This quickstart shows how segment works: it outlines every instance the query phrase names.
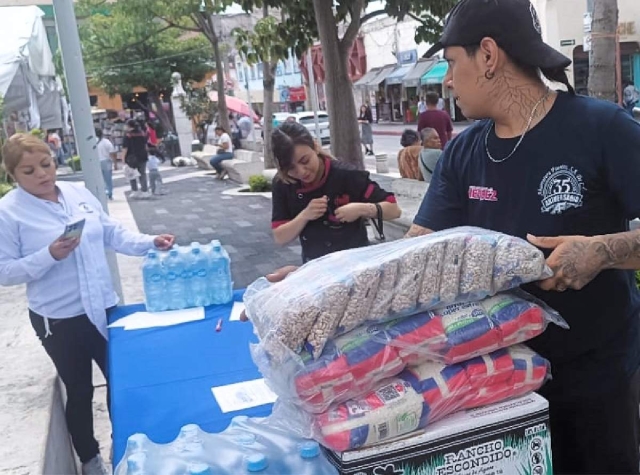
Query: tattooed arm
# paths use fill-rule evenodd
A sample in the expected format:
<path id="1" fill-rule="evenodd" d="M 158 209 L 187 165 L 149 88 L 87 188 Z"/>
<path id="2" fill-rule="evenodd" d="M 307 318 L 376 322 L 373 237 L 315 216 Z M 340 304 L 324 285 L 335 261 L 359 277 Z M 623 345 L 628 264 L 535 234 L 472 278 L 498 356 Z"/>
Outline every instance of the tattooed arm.
<path id="1" fill-rule="evenodd" d="M 406 234 L 405 234 L 404 238 L 409 238 L 421 236 L 433 233 L 433 231 L 432 230 L 425 227 L 420 226 L 416 224 L 412 224 L 410 228 Z"/>
<path id="2" fill-rule="evenodd" d="M 545 290 L 557 290 L 562 291 L 568 288 L 577 290 L 581 289 L 594 279 L 601 271 L 609 269 L 618 269 L 633 270 L 640 269 L 640 230 L 592 237 L 578 236 L 542 237 L 528 236 L 529 242 L 541 248 L 554 250 L 546 261 L 554 272 L 554 277 L 541 282 L 540 286 Z"/>

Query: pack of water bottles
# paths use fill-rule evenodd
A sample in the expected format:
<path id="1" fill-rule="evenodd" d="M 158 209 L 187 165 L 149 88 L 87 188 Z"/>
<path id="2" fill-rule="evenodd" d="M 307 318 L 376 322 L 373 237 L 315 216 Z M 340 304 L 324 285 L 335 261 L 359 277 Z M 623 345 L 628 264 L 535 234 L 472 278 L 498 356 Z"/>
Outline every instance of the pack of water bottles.
<path id="1" fill-rule="evenodd" d="M 232 300 L 233 283 L 231 277 L 229 256 L 218 240 L 214 240 L 208 246 L 195 242 L 188 246 L 175 246 L 171 250 L 164 252 L 153 250 L 149 251 L 142 265 L 146 309 L 151 312 L 157 312 L 228 303 Z"/>
<path id="2" fill-rule="evenodd" d="M 269 418 L 249 418 L 245 416 L 236 416 L 226 430 L 217 434 L 206 433 L 194 424 L 184 426 L 174 441 L 168 444 L 156 444 L 143 434 L 135 434 L 129 437 L 125 455 L 114 471 L 115 475 L 237 475 L 256 473 L 263 475 L 337 475 L 337 471 L 324 456 L 317 442 L 297 437 L 291 433 L 271 423 Z"/>

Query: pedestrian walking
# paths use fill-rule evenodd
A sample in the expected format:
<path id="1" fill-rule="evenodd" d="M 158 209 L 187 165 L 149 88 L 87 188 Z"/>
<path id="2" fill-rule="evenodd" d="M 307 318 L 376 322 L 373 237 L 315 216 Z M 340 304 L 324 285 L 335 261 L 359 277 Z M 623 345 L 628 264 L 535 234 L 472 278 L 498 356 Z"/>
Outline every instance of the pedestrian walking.
<path id="1" fill-rule="evenodd" d="M 442 154 L 442 148 L 439 136 L 436 130 L 431 128 L 426 128 L 421 131 L 422 147 L 419 158 L 419 165 L 424 181 L 430 182 L 436 166 Z"/>
<path id="2" fill-rule="evenodd" d="M 539 392 L 549 400 L 554 474 L 630 474 L 639 472 L 640 326 L 640 297 L 632 269 L 640 269 L 640 231 L 629 231 L 629 220 L 640 217 L 640 125 L 615 104 L 575 94 L 565 72 L 572 61 L 543 42 L 538 14 L 528 0 L 493 1 L 463 0 L 450 12 L 440 41 L 426 53 L 432 55 L 442 48 L 450 67 L 443 81 L 465 116 L 478 121 L 453 140 L 445 149 L 435 169 L 431 183 L 408 236 L 417 236 L 461 225 L 477 226 L 524 238 L 545 251 L 554 277 L 524 288 L 558 311 L 570 325 L 570 331 L 552 326 L 528 344 L 551 362 L 552 379 Z M 562 84 L 569 92 L 551 90 L 540 77 Z"/>
<path id="3" fill-rule="evenodd" d="M 66 423 L 75 450 L 82 464 L 82 475 L 107 475 L 94 433 L 92 404 L 94 389 L 92 378 L 92 361 L 96 362 L 108 382 L 107 353 L 107 315 L 118 303 L 105 253 L 107 247 L 125 255 L 140 256 L 154 248 L 165 250 L 172 246 L 175 239 L 172 235 L 151 236 L 129 231 L 104 212 L 99 201 L 81 184 L 56 181 L 56 167 L 47 144 L 31 134 L 15 134 L 4 144 L 2 151 L 2 165 L 19 186 L 0 200 L 0 285 L 7 286 L 26 284 L 30 322 L 66 388 Z M 84 220 L 84 227 L 81 236 L 68 237 L 63 234 L 67 224 Z"/>
<path id="4" fill-rule="evenodd" d="M 211 166 L 216 170 L 218 179 L 221 180 L 226 176 L 226 172 L 220 165 L 222 161 L 233 159 L 233 146 L 232 141 L 229 135 L 222 126 L 216 126 L 215 131 L 217 139 L 216 145 L 218 146 L 217 154 L 210 159 Z"/>
<path id="5" fill-rule="evenodd" d="M 627 79 L 623 92 L 623 104 L 625 109 L 629 112 L 632 117 L 634 117 L 634 113 L 633 111 L 636 106 L 638 102 L 639 94 L 638 90 L 635 87 L 633 82 Z"/>
<path id="6" fill-rule="evenodd" d="M 419 101 L 418 104 L 417 109 L 418 115 L 421 114 L 427 110 L 426 102 L 425 101 L 424 97 L 421 96 Z"/>
<path id="7" fill-rule="evenodd" d="M 56 160 L 57 165 L 64 165 L 64 159 L 61 139 L 58 133 L 54 130 L 49 130 L 47 133 L 47 143 L 49 146 L 52 153 Z"/>
<path id="8" fill-rule="evenodd" d="M 148 170 L 148 174 L 151 190 L 152 195 L 162 195 L 166 194 L 166 192 L 163 185 L 161 173 L 159 167 L 162 162 L 158 155 L 157 149 L 154 147 L 149 147 L 149 156 L 147 164 Z"/>
<path id="9" fill-rule="evenodd" d="M 443 149 L 451 138 L 452 138 L 453 126 L 450 116 L 444 111 L 438 109 L 439 96 L 438 93 L 432 91 L 427 93 L 426 100 L 427 110 L 420 115 L 418 121 L 418 132 L 421 132 L 425 128 L 432 128 L 437 130 Z"/>
<path id="10" fill-rule="evenodd" d="M 360 109 L 360 113 L 358 119 L 358 121 L 361 126 L 361 142 L 365 148 L 365 155 L 369 155 L 371 156 L 375 155 L 373 149 L 373 138 L 372 125 L 371 125 L 373 121 L 371 109 L 366 105 L 362 105 Z"/>
<path id="11" fill-rule="evenodd" d="M 302 258 L 304 262 L 341 250 L 369 245 L 364 219 L 378 219 L 380 227 L 382 220 L 397 219 L 401 214 L 393 194 L 385 191 L 375 182 L 370 179 L 368 172 L 345 168 L 322 150 L 304 125 L 286 122 L 272 132 L 273 150 L 278 172 L 273 182 L 272 225 L 274 240 L 283 246 L 299 237 L 302 248 Z"/>
<path id="12" fill-rule="evenodd" d="M 142 130 L 138 122 L 131 119 L 128 123 L 128 130 L 123 141 L 123 153 L 125 163 L 133 170 L 137 171 L 139 175 L 138 179 L 140 184 L 141 191 L 138 193 L 138 184 L 136 179 L 130 180 L 130 184 L 132 192 L 130 197 L 134 199 L 138 198 L 145 199 L 151 196 L 148 191 L 147 172 L 147 162 L 148 158 L 147 145 L 147 136 Z"/>
<path id="13" fill-rule="evenodd" d="M 406 129 L 402 135 L 400 143 L 403 148 L 399 151 L 397 156 L 399 172 L 402 178 L 423 181 L 423 177 L 419 167 L 420 155 L 422 148 L 422 141 L 420 135 L 414 130 L 410 129 Z"/>
<path id="14" fill-rule="evenodd" d="M 111 141 L 104 137 L 102 129 L 96 129 L 95 133 L 98 140 L 96 146 L 98 156 L 105 185 L 106 194 L 109 200 L 113 200 L 113 170 L 117 165 L 117 154 L 114 146 Z"/>

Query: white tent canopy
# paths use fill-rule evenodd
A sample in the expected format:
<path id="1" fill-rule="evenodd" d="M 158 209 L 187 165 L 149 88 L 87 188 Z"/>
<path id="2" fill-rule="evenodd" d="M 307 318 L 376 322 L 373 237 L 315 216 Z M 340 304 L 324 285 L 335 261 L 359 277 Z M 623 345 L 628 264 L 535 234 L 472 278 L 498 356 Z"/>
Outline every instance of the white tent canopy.
<path id="1" fill-rule="evenodd" d="M 36 6 L 0 8 L 0 95 L 3 99 L 5 114 L 16 113 L 21 116 L 27 115 L 30 128 L 62 128 L 61 87 L 56 80 L 53 59 L 42 18 L 45 14 Z"/>

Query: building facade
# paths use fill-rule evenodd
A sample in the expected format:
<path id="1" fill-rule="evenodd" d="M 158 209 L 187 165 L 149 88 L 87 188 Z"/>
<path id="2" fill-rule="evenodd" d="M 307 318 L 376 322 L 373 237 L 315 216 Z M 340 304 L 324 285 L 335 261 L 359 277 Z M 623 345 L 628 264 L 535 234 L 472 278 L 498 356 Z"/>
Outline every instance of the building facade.
<path id="1" fill-rule="evenodd" d="M 589 64 L 589 50 L 591 17 L 589 12 L 593 1 L 587 0 L 531 0 L 538 12 L 542 29 L 543 36 L 546 42 L 573 60 L 573 64 L 568 71 L 569 79 L 579 93 L 587 93 L 587 87 Z M 635 83 L 636 88 L 640 88 L 640 0 L 618 0 L 619 16 L 619 25 L 620 57 L 623 80 L 630 80 Z"/>

